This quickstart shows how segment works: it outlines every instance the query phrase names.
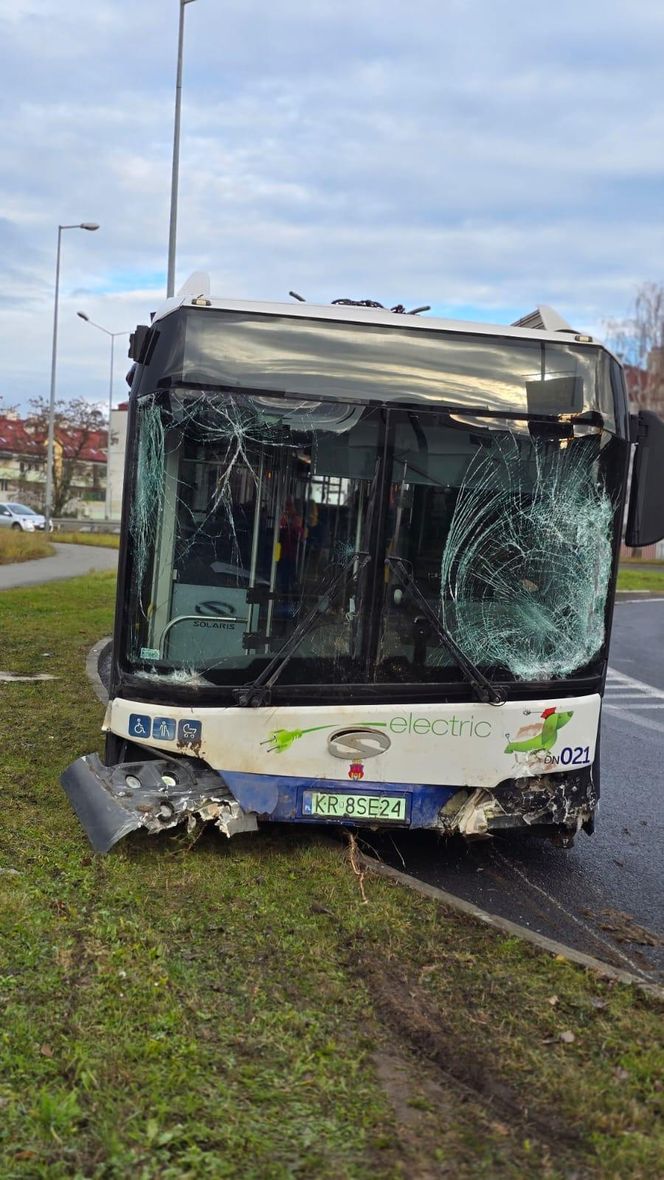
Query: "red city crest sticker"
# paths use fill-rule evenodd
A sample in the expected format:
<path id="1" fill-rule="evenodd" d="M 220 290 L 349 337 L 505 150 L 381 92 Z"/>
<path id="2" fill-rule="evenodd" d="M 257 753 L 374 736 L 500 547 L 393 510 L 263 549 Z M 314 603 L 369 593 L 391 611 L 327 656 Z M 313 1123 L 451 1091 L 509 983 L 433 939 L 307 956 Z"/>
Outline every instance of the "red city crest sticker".
<path id="1" fill-rule="evenodd" d="M 358 780 L 364 778 L 364 768 L 362 762 L 354 762 L 349 765 L 348 777 L 353 780 Z"/>

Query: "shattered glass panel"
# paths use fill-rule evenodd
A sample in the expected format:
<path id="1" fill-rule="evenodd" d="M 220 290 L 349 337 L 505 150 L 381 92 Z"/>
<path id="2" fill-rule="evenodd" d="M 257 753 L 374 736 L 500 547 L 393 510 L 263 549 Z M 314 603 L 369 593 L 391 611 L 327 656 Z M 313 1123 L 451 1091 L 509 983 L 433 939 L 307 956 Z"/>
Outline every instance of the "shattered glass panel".
<path id="1" fill-rule="evenodd" d="M 599 437 L 546 441 L 506 434 L 495 437 L 490 447 L 478 449 L 468 467 L 455 506 L 441 561 L 442 616 L 472 661 L 509 670 L 519 680 L 542 680 L 566 676 L 590 663 L 604 643 L 606 601 L 612 562 L 613 505 L 609 494 L 598 480 Z"/>
<path id="2" fill-rule="evenodd" d="M 278 674 L 281 684 L 443 683 L 468 677 L 442 631 L 446 629 L 470 664 L 527 681 L 566 676 L 587 666 L 604 644 L 605 605 L 611 570 L 614 506 L 620 496 L 606 486 L 606 470 L 619 480 L 619 464 L 604 464 L 605 448 L 622 445 L 592 421 L 562 416 L 551 424 L 455 411 L 393 407 L 372 401 L 298 398 L 260 389 L 253 393 L 183 386 L 143 395 L 137 406 L 137 461 L 131 504 L 129 668 L 141 677 L 178 686 L 251 686 L 296 634 L 296 643 Z M 540 415 L 552 409 L 551 399 L 578 396 L 578 374 L 532 379 L 527 394 Z M 399 578 L 389 558 L 401 559 Z"/>
<path id="3" fill-rule="evenodd" d="M 130 527 L 135 546 L 138 581 L 142 582 L 146 570 L 151 538 L 161 516 L 164 496 L 164 459 L 165 455 L 164 428 L 161 409 L 154 394 L 141 399 L 138 408 L 137 432 L 138 436 L 138 454 L 137 459 L 140 478 L 136 495 L 131 504 L 130 517 Z"/>
<path id="4" fill-rule="evenodd" d="M 176 390 L 140 401 L 138 462 L 130 523 L 134 556 L 131 660 L 140 675 L 195 685 L 203 677 L 230 684 L 248 681 L 268 662 L 316 601 L 336 573 L 349 567 L 341 584 L 300 644 L 295 668 L 312 679 L 345 680 L 363 677 L 357 654 L 361 643 L 356 597 L 357 581 L 354 558 L 363 541 L 371 487 L 375 485 L 376 450 L 381 411 L 373 408 L 269 397 Z"/>
<path id="5" fill-rule="evenodd" d="M 591 423 L 530 427 L 525 420 L 497 423 L 485 418 L 385 406 L 182 388 L 141 398 L 138 416 L 138 464 L 132 493 L 131 534 L 132 562 L 128 667 L 142 678 L 188 688 L 251 686 L 295 637 L 295 645 L 278 673 L 279 685 L 412 684 L 460 682 L 466 675 L 440 631 L 444 627 L 470 662 L 492 674 L 524 680 L 556 679 L 585 668 L 602 648 L 611 565 L 616 488 L 607 486 L 607 469 L 620 482 L 620 461 L 605 462 L 607 450 L 620 444 Z M 406 573 L 400 580 L 388 559 L 399 558 Z"/>
<path id="6" fill-rule="evenodd" d="M 404 559 L 419 590 L 463 652 L 477 666 L 523 680 L 550 680 L 585 668 L 600 651 L 605 637 L 605 610 L 612 563 L 614 505 L 600 472 L 601 436 L 597 432 L 578 438 L 533 438 L 523 422 L 518 431 L 480 430 L 475 433 L 440 426 L 422 417 L 419 453 L 408 441 L 406 430 L 397 430 L 391 498 L 393 521 L 388 528 L 387 551 Z M 428 681 L 438 679 L 443 666 L 450 672 L 455 662 L 437 633 L 393 577 L 386 583 L 377 679 Z"/>

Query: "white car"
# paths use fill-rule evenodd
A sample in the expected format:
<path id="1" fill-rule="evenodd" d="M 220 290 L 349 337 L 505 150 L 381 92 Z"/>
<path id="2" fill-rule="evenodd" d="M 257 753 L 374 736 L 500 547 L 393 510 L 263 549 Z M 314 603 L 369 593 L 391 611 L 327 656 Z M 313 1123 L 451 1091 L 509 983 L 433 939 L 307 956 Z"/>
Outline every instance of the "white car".
<path id="1" fill-rule="evenodd" d="M 24 504 L 12 502 L 0 502 L 0 528 L 10 528 L 30 532 L 45 529 L 45 517 Z"/>

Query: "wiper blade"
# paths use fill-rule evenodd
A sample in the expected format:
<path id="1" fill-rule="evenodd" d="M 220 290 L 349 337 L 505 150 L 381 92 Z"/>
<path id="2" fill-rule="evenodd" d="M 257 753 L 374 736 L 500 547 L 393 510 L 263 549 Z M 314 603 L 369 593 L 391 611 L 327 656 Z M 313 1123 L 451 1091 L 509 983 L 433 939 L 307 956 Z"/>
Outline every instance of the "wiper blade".
<path id="1" fill-rule="evenodd" d="M 439 617 L 424 597 L 402 558 L 388 555 L 385 560 L 387 565 L 405 589 L 410 592 L 434 630 L 443 645 L 452 655 L 481 702 L 496 705 L 504 705 L 506 697 L 502 690 L 493 685 L 465 654 L 456 642 Z"/>
<path id="2" fill-rule="evenodd" d="M 370 553 L 358 552 L 351 557 L 328 583 L 320 590 L 318 600 L 311 610 L 301 621 L 272 659 L 254 681 L 233 691 L 236 701 L 239 707 L 258 707 L 270 704 L 272 688 L 301 642 L 311 630 L 321 614 L 328 610 L 350 570 L 353 569 L 353 578 L 358 576 L 370 559 Z"/>

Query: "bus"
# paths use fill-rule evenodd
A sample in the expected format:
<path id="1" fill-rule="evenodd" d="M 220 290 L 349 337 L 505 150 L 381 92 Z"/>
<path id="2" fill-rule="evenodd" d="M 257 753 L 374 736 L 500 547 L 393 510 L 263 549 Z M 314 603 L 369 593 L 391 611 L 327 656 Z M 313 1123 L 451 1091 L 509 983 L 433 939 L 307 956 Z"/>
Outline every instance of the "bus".
<path id="1" fill-rule="evenodd" d="M 105 851 L 135 828 L 156 834 L 182 823 L 212 822 L 227 837 L 268 822 L 434 830 L 444 835 L 485 836 L 508 829 L 529 829 L 568 846 L 580 829 L 592 832 L 599 796 L 599 728 L 625 506 L 628 545 L 645 545 L 664 536 L 664 424 L 651 412 L 630 416 L 622 368 L 608 349 L 545 306 L 508 327 L 451 321 L 342 300 L 327 306 L 212 299 L 207 278 L 199 274 L 134 333 L 116 614 L 104 755 L 86 754 L 64 771 L 62 784 L 95 849 Z"/>

